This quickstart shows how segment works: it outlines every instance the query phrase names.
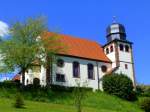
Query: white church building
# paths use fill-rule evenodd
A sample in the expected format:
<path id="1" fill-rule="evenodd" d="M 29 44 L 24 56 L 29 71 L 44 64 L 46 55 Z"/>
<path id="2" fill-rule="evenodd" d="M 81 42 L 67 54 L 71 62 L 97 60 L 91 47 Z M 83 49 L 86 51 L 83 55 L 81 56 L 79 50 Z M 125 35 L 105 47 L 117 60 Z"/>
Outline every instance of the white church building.
<path id="1" fill-rule="evenodd" d="M 122 73 L 128 76 L 132 80 L 134 85 L 135 85 L 135 79 L 134 64 L 133 59 L 132 42 L 128 41 L 126 37 L 126 34 L 125 29 L 123 25 L 118 23 L 114 23 L 110 25 L 109 25 L 106 31 L 107 33 L 106 37 L 107 41 L 107 43 L 103 46 L 98 43 L 97 42 L 86 39 L 74 37 L 66 35 L 62 35 L 60 34 L 62 42 L 70 48 L 66 51 L 68 52 L 58 54 L 57 61 L 57 62 L 53 64 L 52 79 L 52 84 L 56 85 L 65 86 L 69 87 L 76 86 L 76 80 L 80 80 L 82 82 L 88 81 L 88 85 L 87 86 L 94 89 L 94 90 L 98 89 L 102 89 L 102 80 L 101 80 L 104 75 L 110 73 Z M 38 78 L 40 80 L 40 84 L 44 86 L 45 84 L 46 86 L 46 69 L 42 66 L 37 66 L 33 69 L 35 70 L 30 70 L 26 73 L 25 78 L 25 84 L 32 84 L 34 78 Z"/>

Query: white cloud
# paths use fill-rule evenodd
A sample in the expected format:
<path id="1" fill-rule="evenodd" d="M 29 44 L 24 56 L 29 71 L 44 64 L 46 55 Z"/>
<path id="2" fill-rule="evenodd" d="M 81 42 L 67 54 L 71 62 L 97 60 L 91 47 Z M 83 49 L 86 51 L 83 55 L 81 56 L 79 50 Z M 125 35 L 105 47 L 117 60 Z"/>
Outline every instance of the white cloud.
<path id="1" fill-rule="evenodd" d="M 9 31 L 9 27 L 7 23 L 0 21 L 0 36 L 3 37 L 7 35 L 8 35 Z"/>

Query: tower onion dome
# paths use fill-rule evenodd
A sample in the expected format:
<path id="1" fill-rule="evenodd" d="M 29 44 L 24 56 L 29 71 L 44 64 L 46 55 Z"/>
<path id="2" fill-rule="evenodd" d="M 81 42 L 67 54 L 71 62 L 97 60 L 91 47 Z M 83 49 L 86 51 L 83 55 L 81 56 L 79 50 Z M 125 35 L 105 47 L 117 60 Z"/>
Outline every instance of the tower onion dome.
<path id="1" fill-rule="evenodd" d="M 122 24 L 118 23 L 114 23 L 110 25 L 109 25 L 106 30 L 106 35 L 108 43 L 109 42 L 115 39 L 124 40 L 126 40 L 126 35 L 125 28 Z"/>

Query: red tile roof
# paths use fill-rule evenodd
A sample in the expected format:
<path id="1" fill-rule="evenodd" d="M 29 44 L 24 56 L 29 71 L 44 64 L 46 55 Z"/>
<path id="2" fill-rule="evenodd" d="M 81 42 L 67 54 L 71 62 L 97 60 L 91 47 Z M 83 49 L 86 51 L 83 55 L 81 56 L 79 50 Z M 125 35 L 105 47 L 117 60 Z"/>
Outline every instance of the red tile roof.
<path id="1" fill-rule="evenodd" d="M 71 36 L 61 34 L 57 34 L 60 36 L 60 42 L 62 42 L 65 46 L 66 44 L 67 50 L 64 52 L 59 52 L 60 55 L 65 55 L 72 56 L 76 57 L 89 59 L 96 60 L 100 61 L 111 62 L 104 53 L 103 50 L 103 49 L 100 44 L 97 43 L 97 42 L 81 38 L 78 38 Z M 47 32 L 46 34 L 49 38 L 52 34 L 51 32 Z"/>
<path id="2" fill-rule="evenodd" d="M 20 74 L 18 74 L 14 76 L 12 80 L 14 80 L 12 81 L 20 80 Z"/>

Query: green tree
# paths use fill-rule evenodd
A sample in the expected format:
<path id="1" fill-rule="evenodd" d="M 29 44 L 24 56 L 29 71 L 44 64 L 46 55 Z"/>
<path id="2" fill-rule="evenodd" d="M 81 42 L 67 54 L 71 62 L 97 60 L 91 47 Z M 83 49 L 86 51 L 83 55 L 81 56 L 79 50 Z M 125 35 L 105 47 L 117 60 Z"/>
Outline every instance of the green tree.
<path id="1" fill-rule="evenodd" d="M 66 52 L 67 48 L 67 46 L 62 43 L 60 39 L 60 36 L 56 33 L 52 33 L 46 32 L 43 34 L 42 35 L 43 38 L 40 40 L 42 44 L 40 44 L 44 47 L 41 48 L 42 53 L 39 53 L 43 56 L 41 60 L 40 59 L 41 64 L 45 66 L 46 70 L 46 82 L 47 86 L 50 86 L 52 83 L 52 77 L 53 63 L 55 63 L 57 55 L 60 52 Z M 46 60 L 43 60 L 44 59 Z"/>
<path id="2" fill-rule="evenodd" d="M 76 87 L 74 88 L 73 95 L 74 93 L 75 106 L 77 110 L 77 112 L 82 112 L 83 102 L 84 98 L 85 99 L 87 95 L 87 90 L 85 88 L 87 87 L 88 83 L 87 81 L 86 81 L 82 83 L 81 82 L 80 80 L 76 80 Z"/>
<path id="3" fill-rule="evenodd" d="M 24 108 L 25 102 L 24 104 L 24 100 L 21 94 L 22 93 L 17 93 L 15 99 L 14 107 L 17 108 Z"/>
<path id="4" fill-rule="evenodd" d="M 1 41 L 0 51 L 1 55 L 1 60 L 5 66 L 5 70 L 7 67 L 7 70 L 15 70 L 13 69 L 18 68 L 21 70 L 22 76 L 22 85 L 26 84 L 25 83 L 25 72 L 30 68 L 36 63 L 42 64 L 48 68 L 51 68 L 47 66 L 50 66 L 50 61 L 51 63 L 53 62 L 53 58 L 51 58 L 56 56 L 55 55 L 60 49 L 60 43 L 57 41 L 59 40 L 58 36 L 54 33 L 49 36 L 45 38 L 43 38 L 48 30 L 45 20 L 43 18 L 39 17 L 40 18 L 30 18 L 28 19 L 24 22 L 17 22 L 12 25 L 10 29 L 10 39 Z M 50 75 L 50 72 L 48 72 L 49 74 Z M 49 84 L 48 80 L 47 83 Z M 50 81 L 50 76 L 49 78 Z"/>

